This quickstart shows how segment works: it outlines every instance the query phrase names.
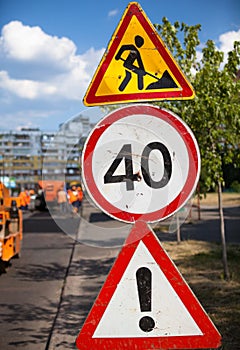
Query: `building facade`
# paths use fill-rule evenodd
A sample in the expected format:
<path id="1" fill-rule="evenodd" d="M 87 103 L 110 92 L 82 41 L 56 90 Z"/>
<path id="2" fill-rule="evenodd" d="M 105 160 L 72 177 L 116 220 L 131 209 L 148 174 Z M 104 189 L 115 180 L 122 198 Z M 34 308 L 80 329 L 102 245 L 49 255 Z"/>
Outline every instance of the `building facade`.
<path id="1" fill-rule="evenodd" d="M 6 184 L 6 186 L 20 191 L 23 187 L 35 188 L 39 181 L 43 179 L 50 180 L 62 180 L 67 183 L 74 181 L 80 181 L 80 157 L 84 140 L 94 125 L 90 123 L 89 118 L 80 115 L 59 126 L 59 130 L 55 132 L 42 131 L 37 128 L 23 128 L 19 131 L 0 131 L 0 180 Z"/>

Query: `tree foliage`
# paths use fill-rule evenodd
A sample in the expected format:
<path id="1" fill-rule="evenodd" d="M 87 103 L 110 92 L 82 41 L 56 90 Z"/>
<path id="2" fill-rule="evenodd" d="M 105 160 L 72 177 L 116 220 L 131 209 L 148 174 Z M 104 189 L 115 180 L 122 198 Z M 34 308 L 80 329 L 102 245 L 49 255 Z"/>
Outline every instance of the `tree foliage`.
<path id="1" fill-rule="evenodd" d="M 240 81 L 237 77 L 240 63 L 240 42 L 235 42 L 233 50 L 228 53 L 228 58 L 226 64 L 224 61 L 224 56 L 223 52 L 218 51 L 213 41 L 209 39 L 202 51 L 202 57 L 200 61 L 197 61 L 197 45 L 199 44 L 198 35 L 199 25 L 193 26 L 181 25 L 177 22 L 173 25 L 165 18 L 163 18 L 163 25 L 155 25 L 161 36 L 167 45 L 185 74 L 188 76 L 195 90 L 196 96 L 192 101 L 173 102 L 167 106 L 175 111 L 186 121 L 194 133 L 199 143 L 202 163 L 201 179 L 203 184 L 202 189 L 208 190 L 216 187 L 218 191 L 219 205 L 220 227 L 222 246 L 222 254 L 225 280 L 230 278 L 227 260 L 227 253 L 225 237 L 224 217 L 222 203 L 222 190 L 224 165 L 230 163 L 240 167 L 239 150 L 240 141 L 239 137 L 240 115 Z M 183 32 L 183 44 L 182 46 L 177 36 Z"/>
<path id="2" fill-rule="evenodd" d="M 223 164 L 233 163 L 236 166 L 240 166 L 239 152 L 240 108 L 240 81 L 236 78 L 240 63 L 240 42 L 235 42 L 233 50 L 228 53 L 228 58 L 225 64 L 223 52 L 218 51 L 213 41 L 209 39 L 202 51 L 202 57 L 199 61 L 197 54 L 197 47 L 200 43 L 198 33 L 201 28 L 200 24 L 193 26 L 189 26 L 183 23 L 175 22 L 173 25 L 164 17 L 161 24 L 155 25 L 161 37 L 192 84 L 196 93 L 196 97 L 190 101 L 177 101 L 160 103 L 158 104 L 172 110 L 185 120 L 194 133 L 198 141 L 200 148 L 202 163 L 201 179 L 202 181 L 202 189 L 208 190 L 217 186 L 219 182 L 223 183 Z"/>
<path id="3" fill-rule="evenodd" d="M 228 53 L 227 61 L 224 61 L 224 53 L 219 51 L 212 40 L 208 40 L 202 51 L 196 49 L 200 43 L 198 34 L 201 29 L 201 24 L 190 26 L 184 23 L 176 22 L 172 25 L 165 16 L 160 24 L 156 24 L 155 26 L 160 36 L 184 73 L 193 86 L 197 96 L 192 100 L 158 102 L 153 103 L 171 110 L 180 116 L 189 126 L 193 132 L 198 142 L 200 150 L 202 166 L 201 173 L 201 191 L 206 192 L 210 189 L 218 188 L 219 200 L 219 210 L 221 225 L 221 234 L 223 250 L 224 276 L 227 280 L 229 276 L 227 264 L 226 244 L 225 239 L 223 210 L 221 200 L 222 186 L 224 185 L 223 176 L 224 166 L 231 163 L 236 167 L 240 168 L 240 157 L 239 152 L 240 140 L 239 135 L 240 131 L 240 80 L 237 76 L 240 64 L 240 42 L 235 41 L 233 50 Z M 111 109 L 115 107 L 107 107 L 107 109 Z"/>

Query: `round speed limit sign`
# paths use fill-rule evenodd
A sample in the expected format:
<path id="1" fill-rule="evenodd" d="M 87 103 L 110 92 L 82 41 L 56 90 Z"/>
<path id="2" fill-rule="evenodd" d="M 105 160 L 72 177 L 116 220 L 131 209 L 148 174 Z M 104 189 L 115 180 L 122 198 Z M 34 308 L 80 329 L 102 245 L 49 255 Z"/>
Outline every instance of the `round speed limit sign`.
<path id="1" fill-rule="evenodd" d="M 84 184 L 91 198 L 100 209 L 115 219 L 130 223 L 140 220 L 147 222 L 153 222 L 162 220 L 172 215 L 182 207 L 192 195 L 198 182 L 200 171 L 200 155 L 197 142 L 189 127 L 177 116 L 169 111 L 152 105 L 135 104 L 115 110 L 102 119 L 94 128 L 87 139 L 84 148 L 82 158 L 82 174 Z"/>

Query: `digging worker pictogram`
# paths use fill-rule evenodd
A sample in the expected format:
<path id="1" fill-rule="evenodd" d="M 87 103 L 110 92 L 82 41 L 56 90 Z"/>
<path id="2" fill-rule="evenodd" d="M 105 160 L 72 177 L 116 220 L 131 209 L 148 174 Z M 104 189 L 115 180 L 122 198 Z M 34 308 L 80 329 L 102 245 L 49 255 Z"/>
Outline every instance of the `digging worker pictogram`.
<path id="1" fill-rule="evenodd" d="M 157 76 L 145 71 L 144 65 L 141 56 L 140 52 L 138 49 L 142 47 L 144 43 L 144 39 L 140 35 L 136 35 L 134 39 L 135 41 L 135 45 L 132 44 L 122 45 L 119 50 L 115 57 L 116 60 L 121 60 L 124 62 L 123 65 L 125 69 L 125 76 L 119 87 L 118 86 L 119 91 L 124 91 L 124 90 L 128 84 L 132 77 L 132 72 L 137 74 L 138 90 L 144 90 L 144 85 L 143 76 L 147 75 L 157 80 L 149 84 L 146 88 L 146 90 L 156 89 L 171 88 L 176 88 L 177 86 L 167 70 L 164 71 L 161 78 L 158 78 Z M 126 51 L 130 51 L 126 59 L 122 59 L 122 54 Z"/>
<path id="2" fill-rule="evenodd" d="M 123 66 L 126 68 L 125 73 L 126 74 L 124 79 L 120 85 L 119 88 L 120 91 L 123 91 L 131 79 L 132 77 L 131 71 L 137 74 L 138 78 L 138 89 L 141 90 L 143 89 L 143 76 L 146 74 L 139 50 L 137 49 L 140 48 L 144 44 L 144 40 L 141 36 L 137 35 L 136 37 L 135 35 L 135 45 L 131 44 L 127 45 L 122 45 L 117 54 L 115 57 L 116 60 L 122 59 L 124 62 Z M 126 59 L 125 60 L 121 57 L 123 52 L 125 52 L 126 51 L 130 51 Z M 135 60 L 139 66 L 135 66 L 134 64 Z"/>

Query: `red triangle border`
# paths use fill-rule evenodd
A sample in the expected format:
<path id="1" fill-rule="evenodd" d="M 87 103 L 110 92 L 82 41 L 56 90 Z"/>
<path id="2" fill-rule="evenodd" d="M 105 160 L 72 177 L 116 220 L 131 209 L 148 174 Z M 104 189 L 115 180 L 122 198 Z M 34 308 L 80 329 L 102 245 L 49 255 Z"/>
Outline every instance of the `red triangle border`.
<path id="1" fill-rule="evenodd" d="M 117 350 L 118 349 L 138 350 L 157 349 L 177 349 L 218 348 L 221 344 L 221 336 L 216 328 L 191 290 L 170 258 L 165 251 L 154 233 L 145 222 L 137 221 L 133 227 L 110 272 L 90 312 L 76 340 L 76 344 L 79 349 Z M 144 243 L 155 260 L 198 326 L 204 335 L 188 336 L 149 337 L 124 338 L 93 338 L 93 335 L 124 273 L 140 241 Z"/>
<path id="2" fill-rule="evenodd" d="M 83 101 L 86 106 L 121 103 L 139 101 L 175 100 L 176 99 L 185 100 L 194 98 L 195 94 L 191 85 L 160 38 L 157 32 L 137 2 L 131 2 L 128 6 L 118 26 L 111 39 L 105 54 L 104 55 L 84 97 Z M 121 41 L 133 16 L 136 16 L 146 33 L 149 37 L 153 44 L 167 64 L 170 70 L 178 82 L 182 89 L 170 91 L 156 91 L 152 92 L 148 91 L 142 92 L 101 95 L 97 96 L 97 90 L 112 60 L 113 60 Z"/>

